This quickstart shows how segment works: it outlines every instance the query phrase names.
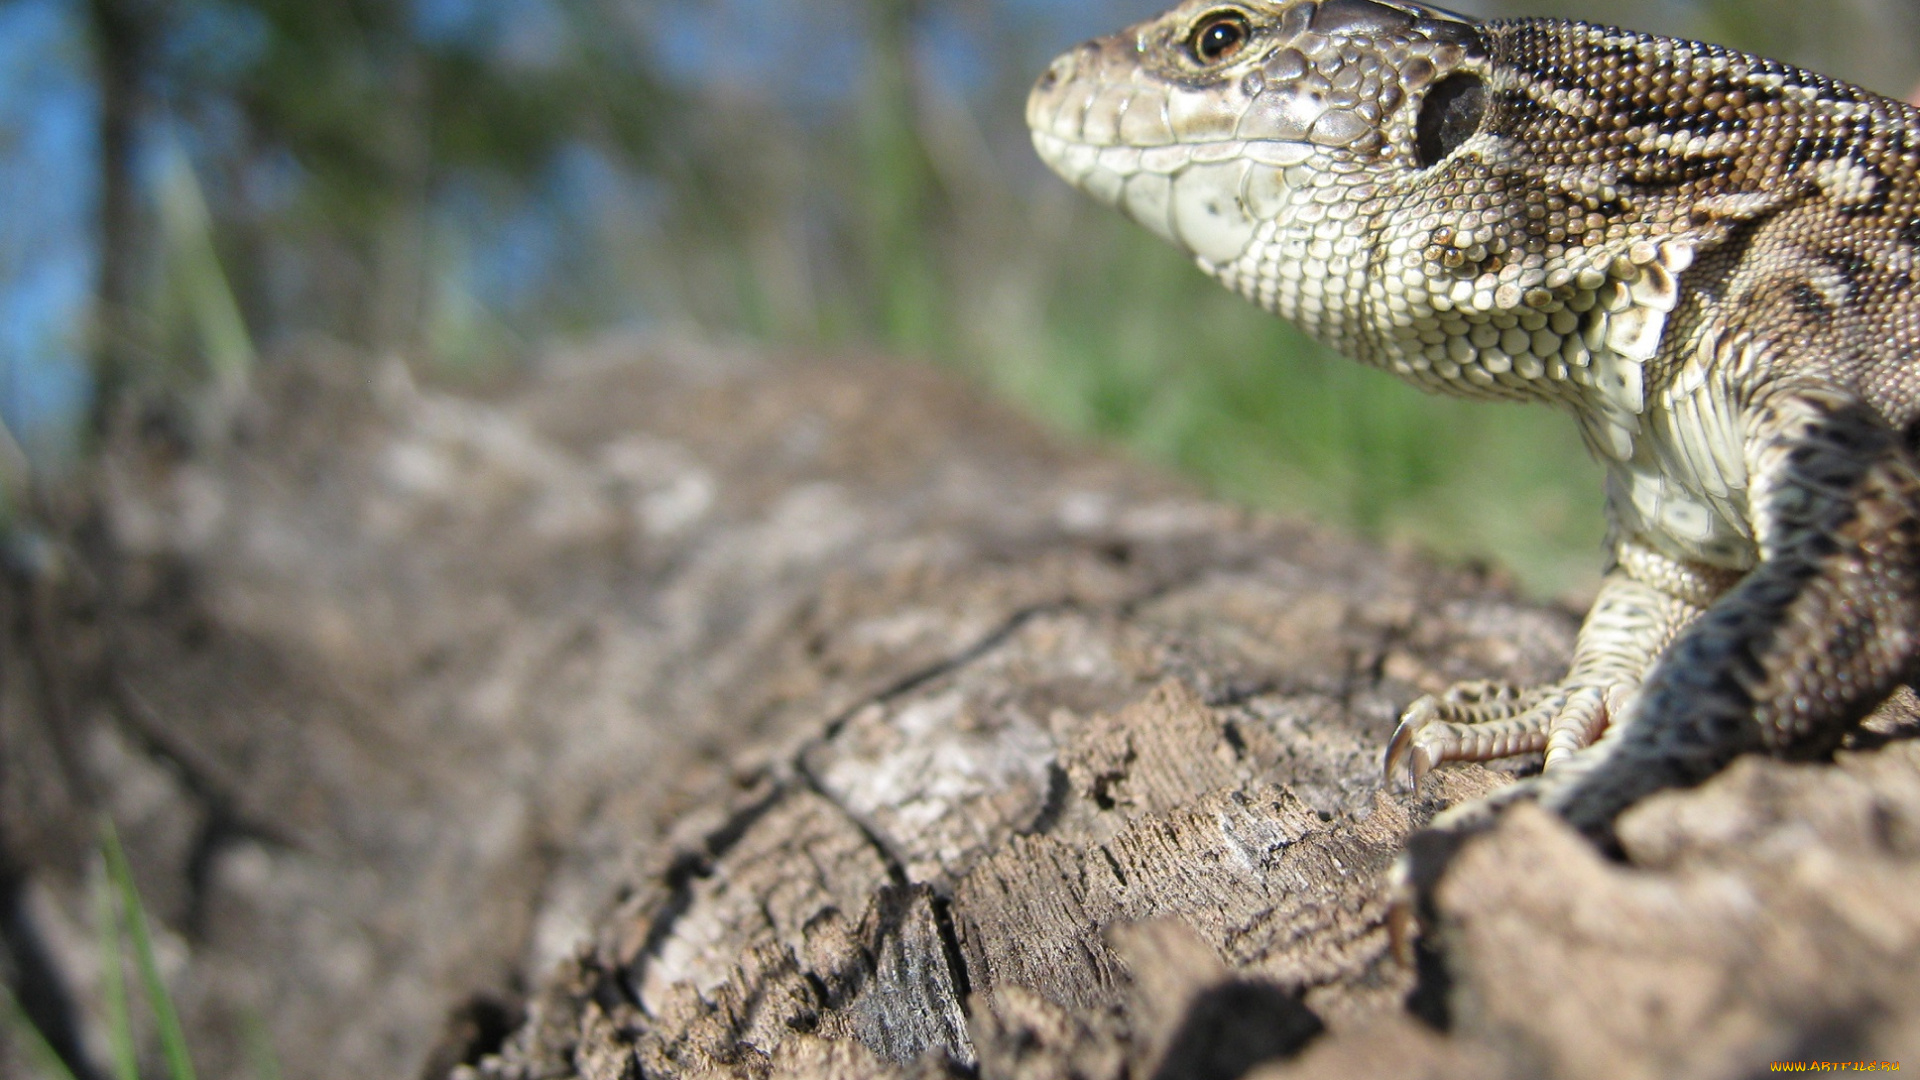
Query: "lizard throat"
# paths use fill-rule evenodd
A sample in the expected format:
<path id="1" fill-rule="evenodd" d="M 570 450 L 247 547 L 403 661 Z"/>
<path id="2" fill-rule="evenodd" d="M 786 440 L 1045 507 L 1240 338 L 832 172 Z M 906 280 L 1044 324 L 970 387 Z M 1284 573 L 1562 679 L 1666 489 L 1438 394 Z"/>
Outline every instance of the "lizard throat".
<path id="1" fill-rule="evenodd" d="M 1229 140 L 1148 147 L 1094 146 L 1036 129 L 1033 138 L 1039 157 L 1061 176 L 1097 200 L 1112 207 L 1195 258 L 1209 272 L 1218 275 L 1250 255 L 1262 226 L 1280 217 L 1292 195 L 1286 171 L 1307 162 L 1315 148 L 1305 143 Z"/>
<path id="2" fill-rule="evenodd" d="M 1372 300 L 1364 286 L 1370 262 L 1363 230 L 1353 216 L 1358 205 L 1329 163 L 1328 150 L 1307 142 L 1235 139 L 1170 144 L 1146 148 L 1092 145 L 1037 128 L 1032 138 L 1041 159 L 1073 185 L 1173 244 L 1223 285 L 1363 363 L 1383 364 L 1371 323 Z"/>

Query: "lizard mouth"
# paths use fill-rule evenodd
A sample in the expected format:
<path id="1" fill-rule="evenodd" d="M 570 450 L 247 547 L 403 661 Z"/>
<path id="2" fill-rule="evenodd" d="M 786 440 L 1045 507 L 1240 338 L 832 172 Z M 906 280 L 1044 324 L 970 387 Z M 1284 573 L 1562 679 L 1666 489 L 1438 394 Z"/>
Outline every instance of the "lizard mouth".
<path id="1" fill-rule="evenodd" d="M 1210 270 L 1232 264 L 1247 251 L 1262 223 L 1277 217 L 1288 196 L 1287 170 L 1310 161 L 1317 147 L 1305 140 L 1232 137 L 1234 123 L 1220 98 L 1127 81 L 1104 82 L 1087 76 L 1087 67 L 1100 68 L 1094 44 L 1058 59 L 1036 85 L 1028 100 L 1027 117 L 1038 157 L 1065 180 L 1198 259 Z"/>
<path id="2" fill-rule="evenodd" d="M 1055 59 L 1028 96 L 1026 115 L 1038 156 L 1065 180 L 1195 257 L 1210 271 L 1234 263 L 1247 251 L 1263 223 L 1278 218 L 1289 197 L 1288 173 L 1321 153 L 1361 138 L 1366 133 L 1355 114 L 1335 107 L 1329 88 L 1301 80 L 1279 81 L 1249 98 L 1245 81 L 1234 79 L 1179 79 L 1148 69 L 1139 62 L 1142 37 L 1125 33 L 1085 43 Z"/>
<path id="3" fill-rule="evenodd" d="M 1053 61 L 1028 98 L 1026 116 L 1039 156 L 1069 182 L 1189 252 L 1212 270 L 1240 261 L 1263 228 L 1270 232 L 1296 203 L 1300 218 L 1323 211 L 1304 204 L 1337 202 L 1335 175 L 1432 145 L 1435 159 L 1448 149 L 1447 134 L 1466 127 L 1439 125 L 1432 140 L 1412 129 L 1404 106 L 1479 46 L 1473 24 L 1409 0 L 1187 0 L 1166 15 L 1070 50 Z M 1480 96 L 1458 95 L 1460 117 L 1474 119 Z"/>

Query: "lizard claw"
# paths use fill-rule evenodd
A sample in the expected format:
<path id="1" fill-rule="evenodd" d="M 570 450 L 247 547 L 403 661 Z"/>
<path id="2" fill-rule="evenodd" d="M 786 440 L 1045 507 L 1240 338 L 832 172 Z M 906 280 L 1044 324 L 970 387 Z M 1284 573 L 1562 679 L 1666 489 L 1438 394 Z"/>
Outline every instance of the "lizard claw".
<path id="1" fill-rule="evenodd" d="M 1421 782 L 1435 765 L 1434 757 L 1428 748 L 1417 741 L 1417 737 L 1436 719 L 1438 708 L 1434 698 L 1426 697 L 1420 699 L 1408 708 L 1389 743 L 1383 761 L 1383 779 L 1389 784 L 1405 767 L 1417 794 Z"/>

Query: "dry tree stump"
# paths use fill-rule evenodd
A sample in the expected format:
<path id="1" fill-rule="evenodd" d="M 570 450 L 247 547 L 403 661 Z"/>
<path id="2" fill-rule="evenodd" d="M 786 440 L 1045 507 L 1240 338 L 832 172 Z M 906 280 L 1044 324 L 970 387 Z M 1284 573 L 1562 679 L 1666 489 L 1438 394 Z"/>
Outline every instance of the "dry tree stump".
<path id="1" fill-rule="evenodd" d="M 1700 790 L 1653 799 L 1624 824 L 1630 865 L 1607 863 L 1550 818 L 1521 811 L 1465 853 L 1437 896 L 1442 921 L 1417 972 L 1388 955 L 1382 877 L 1410 828 L 1505 779 L 1481 767 L 1442 769 L 1419 795 L 1381 785 L 1378 755 L 1407 701 L 1463 678 L 1550 679 L 1565 661 L 1576 615 L 1522 601 L 1489 577 L 1223 506 L 1145 469 L 1060 445 L 930 372 L 893 365 L 615 341 L 556 354 L 509 386 L 420 386 L 401 368 L 313 357 L 278 368 L 227 442 L 184 455 L 149 441 L 111 455 L 58 613 L 13 621 L 0 742 L 9 769 L 0 822 L 24 920 L 8 948 L 84 992 L 83 876 L 69 826 L 102 803 L 121 821 L 170 949 L 205 1076 L 247 1076 L 243 1031 L 264 1023 L 290 1077 L 976 1076 L 1033 1078 L 1743 1075 L 1792 1057 L 1899 1060 L 1920 1022 L 1920 758 L 1898 711 L 1833 765 L 1745 762 Z"/>

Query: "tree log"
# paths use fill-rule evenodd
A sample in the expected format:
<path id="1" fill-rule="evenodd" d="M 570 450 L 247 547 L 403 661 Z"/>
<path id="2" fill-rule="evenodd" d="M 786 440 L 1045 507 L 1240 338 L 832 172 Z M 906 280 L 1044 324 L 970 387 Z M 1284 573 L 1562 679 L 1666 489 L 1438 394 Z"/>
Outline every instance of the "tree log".
<path id="1" fill-rule="evenodd" d="M 403 367 L 315 357 L 275 368 L 228 444 L 186 452 L 153 436 L 109 454 L 66 575 L 11 578 L 14 611 L 51 589 L 46 618 L 15 617 L 0 688 L 0 838 L 19 882 L 8 956 L 91 1000 L 85 815 L 102 806 L 119 822 L 162 935 L 203 1076 L 251 1076 L 245 1032 L 264 1025 L 288 1077 L 1071 1077 L 1738 1075 L 1792 1058 L 1899 1060 L 1920 1024 L 1920 762 L 1904 702 L 1833 764 L 1746 762 L 1698 790 L 1651 799 L 1622 824 L 1630 866 L 1607 862 L 1547 815 L 1519 811 L 1465 851 L 1442 884 L 1420 965 L 1402 966 L 1388 949 L 1384 876 L 1407 834 L 1443 807 L 1504 783 L 1498 769 L 1443 768 L 1416 794 L 1380 780 L 1379 755 L 1404 704 L 1461 678 L 1552 679 L 1566 659 L 1576 615 L 1519 600 L 1498 579 L 1217 504 L 1150 470 L 1057 443 L 929 371 L 890 365 L 614 340 L 552 356 L 532 375 L 495 387 L 419 386 Z"/>

